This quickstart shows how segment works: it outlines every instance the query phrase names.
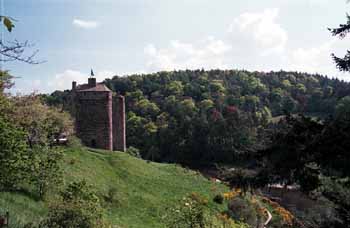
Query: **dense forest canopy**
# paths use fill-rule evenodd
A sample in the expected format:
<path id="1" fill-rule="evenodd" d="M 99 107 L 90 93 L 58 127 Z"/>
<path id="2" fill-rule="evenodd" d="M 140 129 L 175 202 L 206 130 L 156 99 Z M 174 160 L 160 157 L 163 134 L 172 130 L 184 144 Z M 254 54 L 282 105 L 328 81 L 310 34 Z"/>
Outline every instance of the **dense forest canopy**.
<path id="1" fill-rule="evenodd" d="M 106 86 L 126 97 L 127 119 L 127 146 L 139 149 L 142 157 L 152 160 L 178 162 L 194 165 L 203 163 L 222 162 L 228 163 L 240 157 L 250 155 L 265 145 L 267 129 L 282 116 L 289 113 L 302 113 L 315 117 L 325 118 L 335 115 L 336 107 L 341 105 L 350 94 L 350 84 L 336 79 L 330 79 L 320 75 L 295 72 L 252 72 L 240 70 L 186 70 L 182 71 L 163 72 L 123 77 L 116 76 L 105 80 Z M 68 91 L 57 91 L 48 96 L 43 96 L 48 104 L 70 109 L 71 104 Z"/>

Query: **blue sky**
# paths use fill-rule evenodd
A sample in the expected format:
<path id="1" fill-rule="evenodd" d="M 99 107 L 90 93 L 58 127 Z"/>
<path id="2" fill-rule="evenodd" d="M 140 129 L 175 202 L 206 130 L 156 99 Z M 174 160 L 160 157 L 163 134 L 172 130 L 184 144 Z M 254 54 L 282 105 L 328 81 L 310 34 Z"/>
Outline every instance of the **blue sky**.
<path id="1" fill-rule="evenodd" d="M 1 68 L 10 70 L 12 74 L 18 77 L 13 92 L 27 93 L 35 90 L 39 92 L 51 92 L 57 89 L 69 89 L 73 79 L 83 83 L 93 67 L 99 81 L 116 74 L 121 75 L 140 72 L 153 72 L 161 70 L 211 68 L 260 70 L 267 71 L 281 69 L 320 73 L 349 80 L 350 75 L 338 72 L 330 58 L 330 53 L 334 52 L 342 56 L 350 43 L 348 39 L 341 40 L 331 37 L 326 27 L 333 27 L 345 22 L 345 16 L 350 6 L 345 0 L 180 0 L 1 0 L 1 14 L 10 16 L 18 20 L 12 34 L 2 28 L 1 32 L 5 40 L 17 39 L 22 41 L 27 40 L 36 45 L 33 50 L 40 49 L 36 59 L 47 61 L 38 65 L 29 65 L 22 63 L 6 63 Z"/>

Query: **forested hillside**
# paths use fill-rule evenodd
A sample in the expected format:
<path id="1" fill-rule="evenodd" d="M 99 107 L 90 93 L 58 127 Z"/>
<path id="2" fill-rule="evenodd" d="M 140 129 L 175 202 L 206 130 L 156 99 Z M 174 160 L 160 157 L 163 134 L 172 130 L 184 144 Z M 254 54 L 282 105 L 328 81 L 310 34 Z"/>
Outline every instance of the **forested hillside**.
<path id="1" fill-rule="evenodd" d="M 193 71 L 184 71 L 162 72 L 140 75 L 133 75 L 122 77 L 116 76 L 105 81 L 108 87 L 126 96 L 127 116 L 127 146 L 139 149 L 142 157 L 150 160 L 179 162 L 194 165 L 211 162 L 231 162 L 242 156 L 250 155 L 264 146 L 267 130 L 273 118 L 289 113 L 302 113 L 317 117 L 325 118 L 333 115 L 337 106 L 344 101 L 344 97 L 350 95 L 350 84 L 342 81 L 321 76 L 295 72 L 253 72 L 233 70 L 213 70 L 209 71 L 199 70 Z M 69 91 L 57 91 L 49 96 L 44 97 L 47 103 L 51 105 L 64 105 L 64 109 L 69 109 L 70 104 Z"/>

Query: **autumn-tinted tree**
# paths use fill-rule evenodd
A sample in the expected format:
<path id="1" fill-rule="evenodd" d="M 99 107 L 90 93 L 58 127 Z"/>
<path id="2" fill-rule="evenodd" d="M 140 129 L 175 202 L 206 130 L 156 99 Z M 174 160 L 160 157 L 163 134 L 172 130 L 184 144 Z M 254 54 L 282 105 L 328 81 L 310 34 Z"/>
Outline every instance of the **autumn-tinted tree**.
<path id="1" fill-rule="evenodd" d="M 272 122 L 282 117 L 287 112 L 294 114 L 301 112 L 312 116 L 316 115 L 324 118 L 335 113 L 336 106 L 344 96 L 350 95 L 350 87 L 348 83 L 335 79 L 330 79 L 316 74 L 312 75 L 298 72 L 253 72 L 234 70 L 187 70 L 183 71 L 161 72 L 123 77 L 116 76 L 105 81 L 112 90 L 126 96 L 127 126 L 127 145 L 138 148 L 143 158 L 154 159 L 161 161 L 183 162 L 189 164 L 220 162 L 231 162 L 243 156 L 251 156 L 266 143 L 266 127 Z M 47 103 L 69 110 L 70 102 L 69 91 L 55 92 L 50 96 L 43 96 Z"/>

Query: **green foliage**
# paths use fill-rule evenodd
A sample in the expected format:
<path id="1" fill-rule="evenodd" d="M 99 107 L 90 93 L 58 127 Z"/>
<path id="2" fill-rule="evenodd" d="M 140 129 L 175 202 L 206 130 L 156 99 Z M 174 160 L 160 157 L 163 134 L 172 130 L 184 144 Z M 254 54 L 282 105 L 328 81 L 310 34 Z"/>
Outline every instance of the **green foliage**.
<path id="1" fill-rule="evenodd" d="M 4 16 L 0 15 L 0 22 L 3 21 L 3 24 L 9 32 L 11 32 L 13 28 L 14 27 L 15 27 L 13 23 L 11 18 Z"/>
<path id="2" fill-rule="evenodd" d="M 224 180 L 228 182 L 231 188 L 236 188 L 241 189 L 243 194 L 245 195 L 248 191 L 253 191 L 255 187 L 256 189 L 255 183 L 257 173 L 254 171 L 246 169 L 236 169 L 234 170 L 230 170 L 225 172 L 221 174 L 221 176 Z"/>
<path id="3" fill-rule="evenodd" d="M 213 199 L 214 202 L 220 204 L 222 204 L 224 200 L 224 196 L 223 198 L 222 194 L 219 194 L 215 195 L 215 197 Z"/>
<path id="4" fill-rule="evenodd" d="M 317 174 L 313 174 L 312 167 L 318 169 L 312 164 L 315 160 L 315 154 L 313 150 L 308 151 L 307 148 L 310 143 L 314 140 L 316 135 L 324 129 L 322 124 L 310 118 L 303 116 L 292 117 L 294 116 L 288 116 L 280 121 L 277 128 L 271 138 L 271 145 L 262 152 L 265 160 L 263 160 L 264 168 L 274 177 L 269 181 L 287 184 L 292 184 L 297 182 L 302 183 L 307 183 L 311 184 L 310 180 Z M 308 176 L 311 179 L 305 180 Z M 310 187 L 305 187 L 305 189 L 310 189 Z M 317 183 L 313 181 L 316 185 L 317 188 Z"/>
<path id="5" fill-rule="evenodd" d="M 16 40 L 6 42 L 2 37 L 0 41 L 0 62 L 17 61 L 24 62 L 30 64 L 36 64 L 41 63 L 34 60 L 35 54 L 36 56 L 37 51 L 34 52 L 30 55 L 24 56 L 26 48 L 30 48 L 32 45 L 28 43 L 28 41 L 23 42 L 19 42 L 19 41 L 15 39 Z M 14 19 L 8 16 L 0 15 L 0 24 L 2 21 L 2 23 L 8 32 L 11 32 L 12 30 L 15 26 L 13 22 L 15 21 Z M 1 35 L 2 33 L 2 28 L 1 30 Z"/>
<path id="6" fill-rule="evenodd" d="M 13 76 L 8 72 L 10 71 L 6 71 L 0 70 L 0 92 L 2 96 L 3 94 L 5 89 L 10 89 L 13 85 L 14 84 L 12 80 L 13 80 Z"/>
<path id="7" fill-rule="evenodd" d="M 315 163 L 309 163 L 302 167 L 300 173 L 299 173 L 297 178 L 300 185 L 302 191 L 307 193 L 311 192 L 316 189 L 321 185 L 320 176 L 320 170 L 317 164 Z"/>
<path id="8" fill-rule="evenodd" d="M 113 187 L 112 187 L 110 188 L 109 188 L 106 197 L 105 195 L 105 200 L 110 203 L 114 203 L 118 201 L 117 196 L 117 192 L 118 194 L 117 188 Z"/>
<path id="9" fill-rule="evenodd" d="M 248 224 L 252 227 L 256 227 L 258 222 L 256 209 L 254 207 L 247 199 L 239 197 L 235 197 L 234 199 L 230 200 L 229 205 L 228 203 L 229 214 L 233 219 L 237 221 L 241 221 Z"/>
<path id="10" fill-rule="evenodd" d="M 218 94 L 220 94 L 225 93 L 226 89 L 225 88 L 222 84 L 222 82 L 218 81 L 213 81 L 213 82 L 209 84 L 209 88 L 211 93 Z"/>
<path id="11" fill-rule="evenodd" d="M 62 158 L 62 153 L 58 149 L 54 148 L 50 148 L 46 146 L 36 146 L 31 150 L 30 157 L 31 164 L 30 167 L 30 172 L 31 174 L 30 181 L 35 187 L 36 191 L 38 195 L 41 199 L 45 197 L 46 193 L 62 183 L 62 171 L 60 165 Z"/>
<path id="12" fill-rule="evenodd" d="M 335 114 L 336 118 L 340 119 L 341 118 L 345 118 L 349 116 L 350 116 L 350 96 L 345 96 L 347 97 L 343 97 L 340 101 L 339 100 L 336 106 Z"/>
<path id="13" fill-rule="evenodd" d="M 141 158 L 140 152 L 139 149 L 136 148 L 131 146 L 132 147 L 128 147 L 126 151 L 126 153 L 127 153 L 132 156 L 139 158 Z"/>
<path id="14" fill-rule="evenodd" d="M 174 81 L 165 86 L 165 94 L 168 96 L 172 95 L 177 96 L 181 96 L 183 93 L 184 86 L 183 86 L 181 81 Z"/>
<path id="15" fill-rule="evenodd" d="M 9 99 L 8 94 L 5 93 L 5 89 L 10 89 L 13 85 L 13 76 L 9 74 L 9 71 L 6 71 L 0 70 L 0 117 L 7 119 L 8 119 L 9 111 L 12 107 L 11 108 L 11 103 Z"/>
<path id="16" fill-rule="evenodd" d="M 319 122 L 302 116 L 296 117 L 287 116 L 286 124 L 279 128 L 272 140 L 272 145 L 262 153 L 264 157 L 263 165 L 265 172 L 269 174 L 268 182 L 273 183 L 280 182 L 278 183 L 291 184 L 298 183 L 303 191 L 307 193 L 313 193 L 315 198 L 320 198 L 325 197 L 335 205 L 336 215 L 332 215 L 329 219 L 317 219 L 318 224 L 315 226 L 324 227 L 346 227 L 350 225 L 349 206 L 348 191 L 344 189 L 349 187 L 350 170 L 348 165 L 350 161 L 350 157 L 348 151 L 350 139 L 350 119 L 345 110 L 334 119 L 330 119 L 325 122 Z"/>
<path id="17" fill-rule="evenodd" d="M 71 148 L 81 148 L 82 146 L 81 140 L 77 137 L 76 136 L 72 136 L 71 138 L 70 136 L 67 146 Z"/>
<path id="18" fill-rule="evenodd" d="M 219 192 L 225 192 L 229 189 L 222 184 L 214 183 L 196 172 L 182 168 L 178 165 L 149 162 L 133 157 L 125 153 L 117 152 L 112 153 L 107 151 L 99 150 L 94 150 L 82 147 L 63 147 L 64 158 L 62 163 L 63 175 L 64 181 L 61 188 L 65 189 L 68 186 L 64 183 L 78 182 L 82 179 L 86 180 L 88 186 L 93 185 L 95 193 L 101 199 L 106 200 L 106 202 L 100 201 L 105 209 L 103 212 L 105 219 L 111 224 L 118 227 L 153 228 L 163 228 L 165 225 L 162 217 L 166 209 L 170 205 L 175 205 L 182 197 L 190 192 L 195 191 L 207 199 L 211 199 L 217 194 L 210 189 L 214 188 Z M 48 202 L 39 201 L 27 195 L 15 192 L 0 192 L 0 207 L 7 210 L 23 224 L 39 221 L 47 217 L 48 210 L 47 206 Z M 225 209 L 224 205 L 219 205 L 211 201 L 208 204 L 208 210 L 214 214 Z M 56 196 L 50 192 L 46 197 L 46 200 L 53 201 L 54 206 Z M 106 198 L 109 194 L 113 195 L 114 201 L 110 202 Z M 109 192 L 113 189 L 117 189 L 116 193 Z M 58 200 L 57 203 L 62 204 L 62 200 Z"/>
<path id="19" fill-rule="evenodd" d="M 42 103 L 39 96 L 34 95 L 36 94 L 32 94 L 27 96 L 20 96 L 14 97 L 11 101 L 15 108 L 11 110 L 11 122 L 25 130 L 27 133 L 27 140 L 30 147 L 32 148 L 36 145 L 52 145 L 57 137 L 64 133 L 69 136 L 73 131 L 73 123 L 69 114 L 68 113 L 59 111 L 57 108 L 50 107 Z"/>
<path id="20" fill-rule="evenodd" d="M 340 58 L 332 54 L 333 60 L 335 61 L 336 65 L 340 71 L 349 71 L 350 69 L 350 53 L 348 50 L 346 54 L 343 58 Z M 346 24 L 340 24 L 338 28 L 329 29 L 333 36 L 338 36 L 341 38 L 343 38 L 349 33 L 350 29 L 350 17 L 348 14 L 347 16 L 347 20 Z"/>
<path id="21" fill-rule="evenodd" d="M 136 111 L 137 109 L 141 116 L 147 115 L 156 116 L 160 110 L 159 109 L 156 104 L 151 102 L 147 99 L 140 99 L 135 105 Z"/>
<path id="22" fill-rule="evenodd" d="M 350 223 L 350 197 L 349 182 L 342 180 L 335 180 L 330 178 L 326 178 L 324 179 L 323 180 L 323 185 L 322 191 L 325 196 L 333 202 L 335 203 L 336 207 L 337 214 L 334 219 L 332 217 L 332 221 L 324 222 L 330 227 L 349 227 Z M 326 227 L 328 226 L 323 226 Z"/>
<path id="23" fill-rule="evenodd" d="M 209 99 L 204 99 L 206 100 L 202 100 L 199 104 L 199 106 L 202 110 L 207 111 L 212 108 L 214 107 L 214 103 L 213 101 Z"/>
<path id="24" fill-rule="evenodd" d="M 208 201 L 196 193 L 193 193 L 188 196 L 183 198 L 179 203 L 179 204 L 174 207 L 169 209 L 167 214 L 164 218 L 168 228 L 205 228 L 211 225 L 206 207 Z"/>
<path id="25" fill-rule="evenodd" d="M 26 133 L 20 130 L 7 121 L 0 117 L 0 176 L 0 190 L 13 189 L 17 188 L 19 184 L 26 180 L 27 176 L 25 170 L 27 169 L 29 162 L 29 158 L 27 152 L 28 149 L 26 143 Z"/>
<path id="26" fill-rule="evenodd" d="M 99 199 L 93 191 L 91 190 L 92 186 L 87 185 L 85 181 L 75 182 L 70 183 L 67 187 L 61 194 L 61 200 L 57 202 L 52 203 L 49 210 L 48 218 L 41 223 L 41 227 L 54 228 L 70 228 L 81 227 L 88 228 L 101 227 L 105 227 L 106 225 L 103 220 L 103 211 Z"/>
<path id="27" fill-rule="evenodd" d="M 142 157 L 146 158 L 150 154 L 157 154 L 156 161 L 179 162 L 194 165 L 216 162 L 230 163 L 239 157 L 252 157 L 258 149 L 264 147 L 266 143 L 266 129 L 273 118 L 288 113 L 294 114 L 300 112 L 312 115 L 316 114 L 323 117 L 333 115 L 338 100 L 350 94 L 350 85 L 345 82 L 316 75 L 294 72 L 286 72 L 282 71 L 269 73 L 232 70 L 213 70 L 209 71 L 198 70 L 162 72 L 124 77 L 115 76 L 105 82 L 113 90 L 126 96 L 127 118 L 127 144 L 139 149 Z M 51 100 L 63 102 L 62 107 L 70 106 L 67 94 L 55 92 Z"/>

